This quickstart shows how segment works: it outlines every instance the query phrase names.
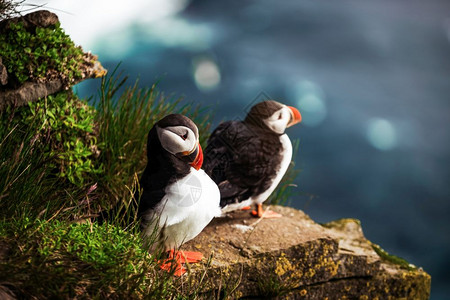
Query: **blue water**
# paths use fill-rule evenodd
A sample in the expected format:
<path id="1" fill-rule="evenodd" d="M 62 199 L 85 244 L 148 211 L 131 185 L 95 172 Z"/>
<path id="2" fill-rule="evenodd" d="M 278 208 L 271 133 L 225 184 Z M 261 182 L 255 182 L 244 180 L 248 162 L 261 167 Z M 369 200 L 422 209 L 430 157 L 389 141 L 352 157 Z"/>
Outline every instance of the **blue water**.
<path id="1" fill-rule="evenodd" d="M 215 125 L 221 120 L 243 117 L 247 104 L 266 95 L 290 105 L 297 106 L 303 114 L 304 123 L 288 130 L 291 139 L 300 138 L 300 147 L 295 164 L 302 170 L 297 180 L 299 196 L 290 205 L 303 210 L 319 223 L 345 217 L 360 218 L 366 236 L 389 252 L 402 257 L 430 273 L 432 277 L 432 299 L 446 299 L 450 292 L 447 282 L 450 278 L 450 133 L 450 1 L 348 0 L 334 2 L 298 0 L 282 1 L 192 1 L 187 8 L 160 27 L 136 24 L 117 34 L 99 39 L 93 50 L 107 68 L 112 69 L 122 60 L 121 68 L 133 78 L 140 77 L 141 86 L 149 86 L 160 78 L 160 90 L 215 108 Z M 94 94 L 99 83 L 91 80 L 78 86 L 78 93 L 84 96 Z"/>

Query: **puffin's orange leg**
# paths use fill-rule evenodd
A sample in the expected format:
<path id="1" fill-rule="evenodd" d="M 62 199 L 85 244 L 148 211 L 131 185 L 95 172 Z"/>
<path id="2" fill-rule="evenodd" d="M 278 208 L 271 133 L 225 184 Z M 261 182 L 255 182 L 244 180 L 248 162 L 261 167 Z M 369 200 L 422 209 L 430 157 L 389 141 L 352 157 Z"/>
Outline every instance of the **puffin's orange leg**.
<path id="1" fill-rule="evenodd" d="M 251 206 L 245 206 L 240 209 L 245 211 L 246 210 L 250 210 L 251 208 Z"/>
<path id="2" fill-rule="evenodd" d="M 173 249 L 168 251 L 168 255 L 169 257 L 163 261 L 160 265 L 160 268 L 169 272 L 173 270 L 174 270 L 174 275 L 176 276 L 180 276 L 186 273 L 186 269 L 182 266 L 183 261 L 181 260 L 181 256 L 175 251 Z"/>
<path id="3" fill-rule="evenodd" d="M 186 263 L 184 262 L 192 263 L 196 263 L 202 260 L 203 258 L 203 254 L 199 252 L 189 251 L 179 251 L 179 253 L 181 256 L 181 262 Z"/>
<path id="4" fill-rule="evenodd" d="M 176 276 L 180 276 L 186 273 L 186 269 L 182 266 L 181 262 L 177 261 L 175 261 L 175 267 L 172 266 L 173 261 L 171 262 L 165 262 L 160 265 L 160 267 L 162 270 L 166 270 L 168 272 L 172 271 L 174 267 L 174 275 Z"/>
<path id="5" fill-rule="evenodd" d="M 194 263 L 199 262 L 203 258 L 203 254 L 199 252 L 187 251 L 176 251 L 172 249 L 168 251 L 169 257 L 160 264 L 160 268 L 164 270 L 169 271 L 175 269 L 174 276 L 180 276 L 186 273 L 186 268 L 184 268 L 182 264 L 186 263 L 186 262 L 190 263 Z M 175 267 L 171 266 L 175 263 Z"/>
<path id="6" fill-rule="evenodd" d="M 282 217 L 282 215 L 273 211 L 269 210 L 264 211 L 262 207 L 262 204 L 256 204 L 257 208 L 257 210 L 251 212 L 252 216 L 262 218 L 278 218 Z"/>

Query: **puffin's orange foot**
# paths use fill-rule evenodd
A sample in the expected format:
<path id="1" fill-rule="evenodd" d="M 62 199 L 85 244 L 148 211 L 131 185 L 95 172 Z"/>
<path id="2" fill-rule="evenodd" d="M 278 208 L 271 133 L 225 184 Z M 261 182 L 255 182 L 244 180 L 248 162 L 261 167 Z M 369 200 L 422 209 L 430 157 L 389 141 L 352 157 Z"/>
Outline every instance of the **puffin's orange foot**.
<path id="1" fill-rule="evenodd" d="M 250 210 L 251 208 L 251 206 L 244 206 L 246 207 L 242 207 L 241 210 L 246 211 L 246 210 Z"/>
<path id="2" fill-rule="evenodd" d="M 181 276 L 186 273 L 186 268 L 184 268 L 181 264 L 177 264 L 174 274 L 174 276 L 180 277 Z"/>
<path id="3" fill-rule="evenodd" d="M 179 251 L 169 250 L 168 253 L 169 258 L 164 260 L 160 265 L 160 268 L 169 272 L 174 270 L 174 276 L 180 276 L 186 273 L 186 268 L 184 268 L 182 264 L 187 263 L 185 262 L 191 263 L 195 263 L 201 261 L 203 257 L 203 254 L 199 252 L 187 251 Z"/>
<path id="4" fill-rule="evenodd" d="M 174 258 L 182 263 L 188 262 L 191 263 L 195 263 L 201 261 L 203 258 L 203 254 L 199 252 L 189 251 L 174 251 L 173 249 L 168 251 L 169 256 L 169 260 Z"/>
<path id="5" fill-rule="evenodd" d="M 260 212 L 254 210 L 254 211 L 251 212 L 252 216 L 260 218 L 268 218 L 266 219 L 273 218 L 281 218 L 282 216 L 282 215 L 273 211 L 269 210 L 264 211 Z"/>
<path id="6" fill-rule="evenodd" d="M 282 216 L 282 215 L 278 213 L 271 210 L 267 210 L 263 213 L 262 218 L 281 218 Z"/>
<path id="7" fill-rule="evenodd" d="M 187 262 L 190 263 L 196 263 L 202 260 L 203 258 L 203 254 L 199 252 L 189 251 L 179 251 L 180 256 L 180 261 L 183 263 Z"/>
<path id="8" fill-rule="evenodd" d="M 168 272 L 174 271 L 174 275 L 179 277 L 186 273 L 186 268 L 184 268 L 179 260 L 167 259 L 162 263 L 160 264 L 160 268 Z"/>

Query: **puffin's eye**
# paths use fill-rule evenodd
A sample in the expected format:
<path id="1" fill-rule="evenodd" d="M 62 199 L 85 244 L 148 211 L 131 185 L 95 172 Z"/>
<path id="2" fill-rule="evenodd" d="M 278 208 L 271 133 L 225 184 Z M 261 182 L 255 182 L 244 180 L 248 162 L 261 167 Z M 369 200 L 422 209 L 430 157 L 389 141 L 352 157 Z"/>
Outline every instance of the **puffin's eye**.
<path id="1" fill-rule="evenodd" d="M 278 120 L 282 119 L 282 115 L 281 112 L 278 116 Z"/>
<path id="2" fill-rule="evenodd" d="M 184 140 L 186 140 L 188 136 L 188 132 L 187 131 L 184 135 L 180 135 L 180 137 Z"/>

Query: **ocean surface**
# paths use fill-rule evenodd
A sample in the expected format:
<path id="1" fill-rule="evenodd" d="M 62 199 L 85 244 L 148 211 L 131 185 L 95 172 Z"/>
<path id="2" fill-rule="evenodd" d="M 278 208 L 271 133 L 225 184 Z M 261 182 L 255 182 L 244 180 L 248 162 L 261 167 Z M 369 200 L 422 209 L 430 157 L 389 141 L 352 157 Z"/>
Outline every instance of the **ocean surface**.
<path id="1" fill-rule="evenodd" d="M 161 91 L 207 106 L 215 111 L 214 126 L 222 120 L 244 118 L 247 105 L 261 99 L 270 98 L 295 106 L 303 113 L 303 123 L 287 130 L 292 140 L 300 139 L 300 147 L 295 163 L 301 171 L 297 179 L 296 195 L 289 205 L 303 210 L 318 222 L 326 222 L 341 218 L 356 218 L 360 220 L 366 237 L 390 253 L 404 258 L 416 266 L 423 267 L 432 277 L 432 299 L 448 299 L 450 292 L 450 98 L 450 1 L 442 0 L 376 0 L 312 1 L 308 0 L 260 1 L 179 1 L 180 11 L 155 22 L 136 22 L 97 39 L 91 48 L 105 67 L 112 70 L 121 62 L 120 69 L 130 76 L 130 84 L 138 77 L 142 87 L 151 86 L 156 80 Z M 76 86 L 77 93 L 84 97 L 95 95 L 99 86 L 99 80 L 91 80 Z"/>

